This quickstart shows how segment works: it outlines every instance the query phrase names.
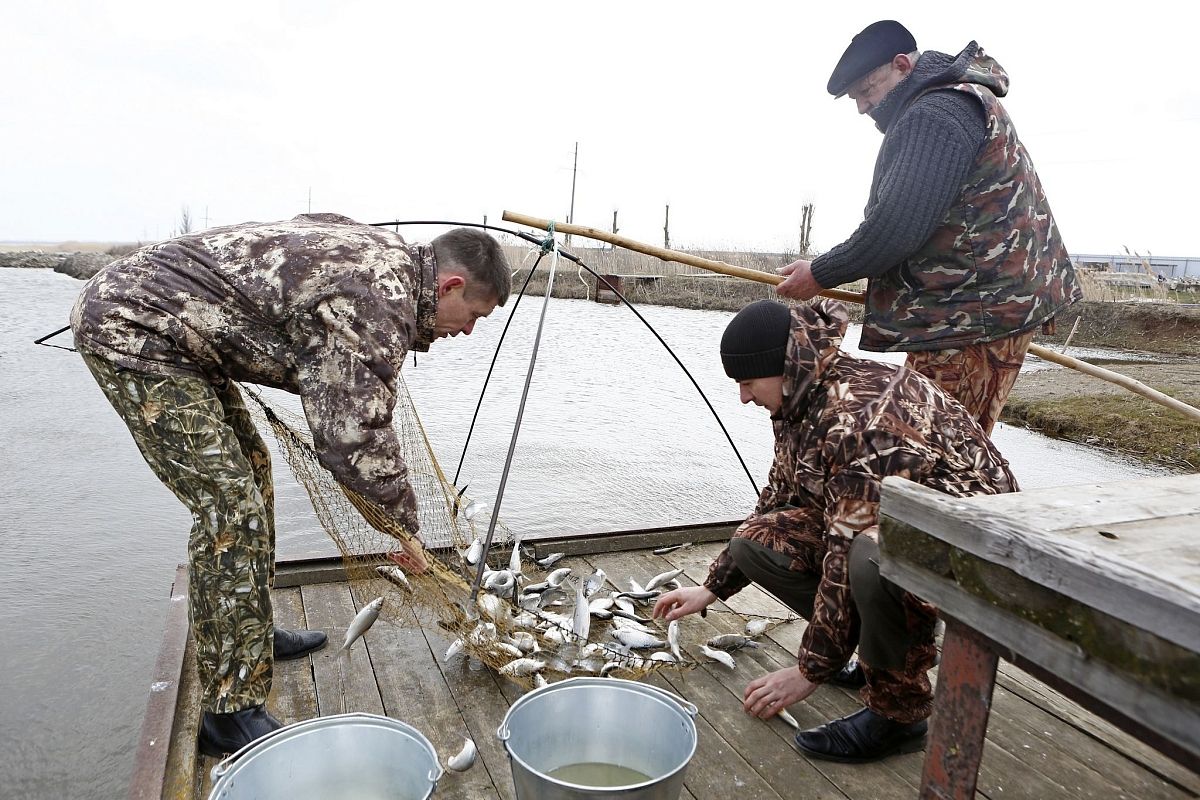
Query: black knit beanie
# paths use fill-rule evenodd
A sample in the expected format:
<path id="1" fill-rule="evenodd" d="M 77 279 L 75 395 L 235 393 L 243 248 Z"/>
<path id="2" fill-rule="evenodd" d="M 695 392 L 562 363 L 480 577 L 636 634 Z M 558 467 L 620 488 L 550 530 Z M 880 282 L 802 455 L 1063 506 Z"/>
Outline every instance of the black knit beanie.
<path id="1" fill-rule="evenodd" d="M 728 376 L 738 381 L 783 375 L 787 343 L 790 331 L 791 315 L 787 306 L 774 300 L 761 300 L 748 305 L 738 312 L 728 325 L 721 339 L 720 350 L 724 368 Z"/>

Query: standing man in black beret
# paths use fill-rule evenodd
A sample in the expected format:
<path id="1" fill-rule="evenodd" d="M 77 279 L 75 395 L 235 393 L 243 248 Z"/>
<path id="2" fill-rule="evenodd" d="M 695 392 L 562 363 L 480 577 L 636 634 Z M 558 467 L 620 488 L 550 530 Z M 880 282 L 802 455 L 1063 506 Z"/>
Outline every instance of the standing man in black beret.
<path id="1" fill-rule="evenodd" d="M 833 72 L 826 87 L 831 95 L 855 100 L 859 114 L 869 114 L 884 137 L 877 159 L 864 219 L 851 237 L 813 260 L 799 260 L 780 269 L 787 279 L 776 289 L 782 297 L 805 300 L 826 289 L 867 277 L 866 311 L 860 347 L 871 351 L 908 351 L 907 366 L 926 375 L 965 406 L 988 433 L 995 424 L 1037 328 L 1048 330 L 1056 313 L 1081 298 L 1080 288 L 1034 167 L 999 99 L 1007 94 L 1010 78 L 974 40 L 956 56 L 934 51 L 920 53 L 911 32 L 894 20 L 873 22 L 852 39 Z"/>

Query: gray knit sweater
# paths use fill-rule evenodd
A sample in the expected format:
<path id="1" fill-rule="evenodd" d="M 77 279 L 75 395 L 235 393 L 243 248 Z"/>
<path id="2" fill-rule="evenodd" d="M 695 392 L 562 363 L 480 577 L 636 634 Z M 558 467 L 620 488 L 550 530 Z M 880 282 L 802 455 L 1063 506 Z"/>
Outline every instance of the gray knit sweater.
<path id="1" fill-rule="evenodd" d="M 870 114 L 885 137 L 879 152 L 864 220 L 850 238 L 813 260 L 812 270 L 815 280 L 826 289 L 865 277 L 878 276 L 902 263 L 933 234 L 957 197 L 986 138 L 986 122 L 980 102 L 966 93 L 950 90 L 930 92 L 910 103 L 911 98 L 930 88 L 956 81 L 959 58 L 932 50 L 922 54 L 911 75 L 895 87 Z"/>

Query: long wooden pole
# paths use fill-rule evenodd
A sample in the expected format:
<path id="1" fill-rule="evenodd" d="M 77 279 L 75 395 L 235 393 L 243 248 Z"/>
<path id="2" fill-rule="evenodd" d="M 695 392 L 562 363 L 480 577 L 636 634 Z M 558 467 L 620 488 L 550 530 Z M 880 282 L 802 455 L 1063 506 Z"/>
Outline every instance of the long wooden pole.
<path id="1" fill-rule="evenodd" d="M 577 235 L 609 243 L 664 260 L 696 267 L 717 273 L 768 284 L 777 285 L 785 279 L 779 275 L 738 266 L 640 242 L 586 226 L 554 222 L 555 232 Z M 1200 410 L 1154 389 L 1128 376 L 1053 351 L 1042 346 L 1031 344 L 1028 351 L 1043 359 L 1117 385 L 1192 419 L 1200 421 Z M 551 221 L 505 210 L 503 220 L 543 230 L 548 230 Z M 836 289 L 826 289 L 821 292 L 821 296 L 853 303 L 864 304 L 864 294 Z"/>

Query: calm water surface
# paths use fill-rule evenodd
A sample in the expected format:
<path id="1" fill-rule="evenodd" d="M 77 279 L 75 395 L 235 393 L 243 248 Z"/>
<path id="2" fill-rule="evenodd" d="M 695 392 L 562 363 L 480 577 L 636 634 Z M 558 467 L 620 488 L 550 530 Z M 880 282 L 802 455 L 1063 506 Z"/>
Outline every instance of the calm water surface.
<path id="1" fill-rule="evenodd" d="M 81 283 L 50 271 L 5 269 L 0 271 L 0 671 L 0 796 L 30 798 L 118 797 L 125 795 L 175 565 L 186 559 L 188 513 L 154 477 L 76 354 L 31 345 L 32 340 L 63 325 Z M 714 420 L 683 373 L 636 318 L 625 310 L 578 301 L 553 300 L 501 514 L 515 533 L 588 531 L 740 518 L 752 507 L 756 493 Z M 453 476 L 485 373 L 509 310 L 500 309 L 469 337 L 440 342 L 405 368 L 406 379 L 444 469 Z M 741 405 L 715 354 L 730 313 L 646 307 L 641 310 L 693 373 L 725 423 L 759 486 L 771 459 L 771 430 L 764 410 Z M 465 460 L 459 485 L 469 480 L 473 497 L 493 496 L 512 430 L 542 298 L 528 298 L 517 310 Z M 1096 451 L 1000 425 L 994 436 L 1025 488 L 1121 479 L 1158 472 Z M 279 557 L 334 552 L 302 492 L 276 459 Z"/>

